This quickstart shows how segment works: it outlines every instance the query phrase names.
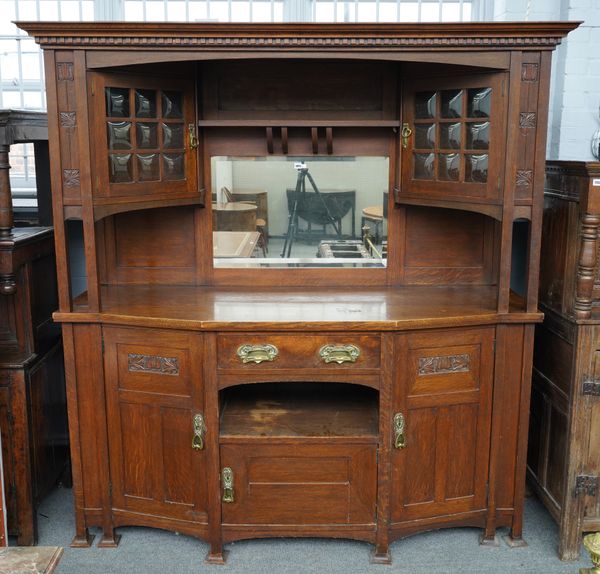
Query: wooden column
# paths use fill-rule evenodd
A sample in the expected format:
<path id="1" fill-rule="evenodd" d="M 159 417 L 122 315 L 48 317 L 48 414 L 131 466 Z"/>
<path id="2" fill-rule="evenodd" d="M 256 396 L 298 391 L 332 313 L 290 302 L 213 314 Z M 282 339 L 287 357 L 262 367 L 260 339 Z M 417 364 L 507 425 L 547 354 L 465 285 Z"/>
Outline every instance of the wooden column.
<path id="1" fill-rule="evenodd" d="M 9 160 L 9 145 L 0 145 L 0 238 L 10 236 L 13 224 L 13 213 L 9 172 L 10 167 Z"/>

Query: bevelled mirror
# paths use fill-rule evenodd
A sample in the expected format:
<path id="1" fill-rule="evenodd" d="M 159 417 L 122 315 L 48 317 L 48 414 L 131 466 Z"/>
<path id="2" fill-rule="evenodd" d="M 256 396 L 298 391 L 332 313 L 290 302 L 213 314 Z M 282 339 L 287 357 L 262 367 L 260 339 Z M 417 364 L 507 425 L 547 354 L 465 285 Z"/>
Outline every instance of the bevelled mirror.
<path id="1" fill-rule="evenodd" d="M 214 263 L 215 268 L 330 267 L 386 267 L 387 239 L 387 214 L 389 175 L 389 158 L 385 157 L 232 157 L 211 157 L 212 187 L 212 208 Z"/>

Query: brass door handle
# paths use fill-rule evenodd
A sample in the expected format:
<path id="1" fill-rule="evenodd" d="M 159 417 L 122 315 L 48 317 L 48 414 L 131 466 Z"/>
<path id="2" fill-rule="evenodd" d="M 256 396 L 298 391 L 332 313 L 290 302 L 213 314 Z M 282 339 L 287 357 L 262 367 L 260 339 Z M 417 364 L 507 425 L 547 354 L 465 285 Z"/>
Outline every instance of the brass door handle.
<path id="1" fill-rule="evenodd" d="M 222 479 L 223 491 L 222 502 L 227 503 L 234 503 L 233 474 L 233 470 L 229 467 L 224 467 L 222 470 Z"/>
<path id="2" fill-rule="evenodd" d="M 201 414 L 196 414 L 193 419 L 193 429 L 194 433 L 192 443 L 192 448 L 195 450 L 202 450 L 204 447 L 204 438 L 206 430 L 206 427 L 203 415 Z"/>
<path id="3" fill-rule="evenodd" d="M 243 344 L 237 350 L 237 355 L 244 364 L 252 362 L 256 364 L 267 361 L 270 362 L 274 361 L 278 354 L 278 348 L 271 344 L 257 345 Z"/>
<path id="4" fill-rule="evenodd" d="M 190 123 L 189 125 L 188 123 L 189 143 L 190 149 L 197 149 L 199 144 L 198 145 L 198 140 L 196 132 L 196 128 L 194 124 Z"/>
<path id="5" fill-rule="evenodd" d="M 408 141 L 413 132 L 408 123 L 404 122 L 402 126 L 401 134 L 402 142 L 402 149 L 406 149 L 408 145 Z"/>
<path id="6" fill-rule="evenodd" d="M 404 417 L 402 413 L 399 412 L 394 415 L 393 423 L 394 441 L 394 447 L 397 449 L 402 449 L 406 447 L 405 426 L 405 421 Z"/>
<path id="7" fill-rule="evenodd" d="M 325 345 L 319 350 L 319 354 L 325 363 L 335 362 L 339 364 L 347 362 L 355 363 L 360 355 L 360 349 L 356 346 L 351 344 L 349 345 Z"/>

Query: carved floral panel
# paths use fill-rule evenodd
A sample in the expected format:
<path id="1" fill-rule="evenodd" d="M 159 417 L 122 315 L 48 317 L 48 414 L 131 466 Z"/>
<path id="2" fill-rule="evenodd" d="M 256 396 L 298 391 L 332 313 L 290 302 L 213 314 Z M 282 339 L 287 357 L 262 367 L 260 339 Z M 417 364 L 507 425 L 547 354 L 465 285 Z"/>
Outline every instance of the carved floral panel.
<path id="1" fill-rule="evenodd" d="M 418 375 L 423 376 L 448 373 L 465 372 L 470 371 L 470 354 L 459 354 L 457 355 L 435 356 L 419 358 L 418 367 Z"/>
<path id="2" fill-rule="evenodd" d="M 179 360 L 175 357 L 165 357 L 153 355 L 133 354 L 129 353 L 128 356 L 128 370 L 132 372 L 147 372 L 168 375 L 179 375 Z"/>

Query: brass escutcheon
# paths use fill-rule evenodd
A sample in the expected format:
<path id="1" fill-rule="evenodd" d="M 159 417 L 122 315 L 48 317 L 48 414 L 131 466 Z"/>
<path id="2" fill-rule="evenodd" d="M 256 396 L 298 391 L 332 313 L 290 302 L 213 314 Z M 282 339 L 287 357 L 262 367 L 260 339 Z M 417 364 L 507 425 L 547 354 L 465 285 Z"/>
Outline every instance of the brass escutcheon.
<path id="1" fill-rule="evenodd" d="M 193 123 L 190 123 L 189 125 L 188 123 L 189 143 L 190 149 L 197 149 L 199 144 L 196 132 L 196 128 Z"/>
<path id="2" fill-rule="evenodd" d="M 355 363 L 360 355 L 360 350 L 357 346 L 349 344 L 351 345 L 325 345 L 319 350 L 319 354 L 326 364 L 334 362 L 340 364 L 347 362 Z"/>
<path id="3" fill-rule="evenodd" d="M 408 123 L 404 122 L 406 123 L 403 123 L 401 132 L 402 146 L 403 149 L 406 149 L 408 145 L 408 141 L 413 132 Z"/>
<path id="4" fill-rule="evenodd" d="M 202 450 L 204 447 L 204 436 L 206 431 L 206 427 L 203 415 L 199 413 L 193 417 L 193 426 L 194 434 L 192 442 L 192 448 L 195 450 Z"/>
<path id="5" fill-rule="evenodd" d="M 223 491 L 222 502 L 227 503 L 234 503 L 233 474 L 233 470 L 229 467 L 224 467 L 222 470 L 222 481 Z"/>
<path id="6" fill-rule="evenodd" d="M 257 345 L 243 344 L 237 350 L 237 355 L 244 364 L 251 362 L 257 364 L 267 361 L 272 362 L 278 355 L 278 348 L 271 344 Z"/>
<path id="7" fill-rule="evenodd" d="M 397 449 L 402 449 L 406 447 L 405 430 L 405 421 L 404 417 L 402 413 L 399 412 L 394 415 L 393 421 L 394 441 L 394 447 Z"/>

